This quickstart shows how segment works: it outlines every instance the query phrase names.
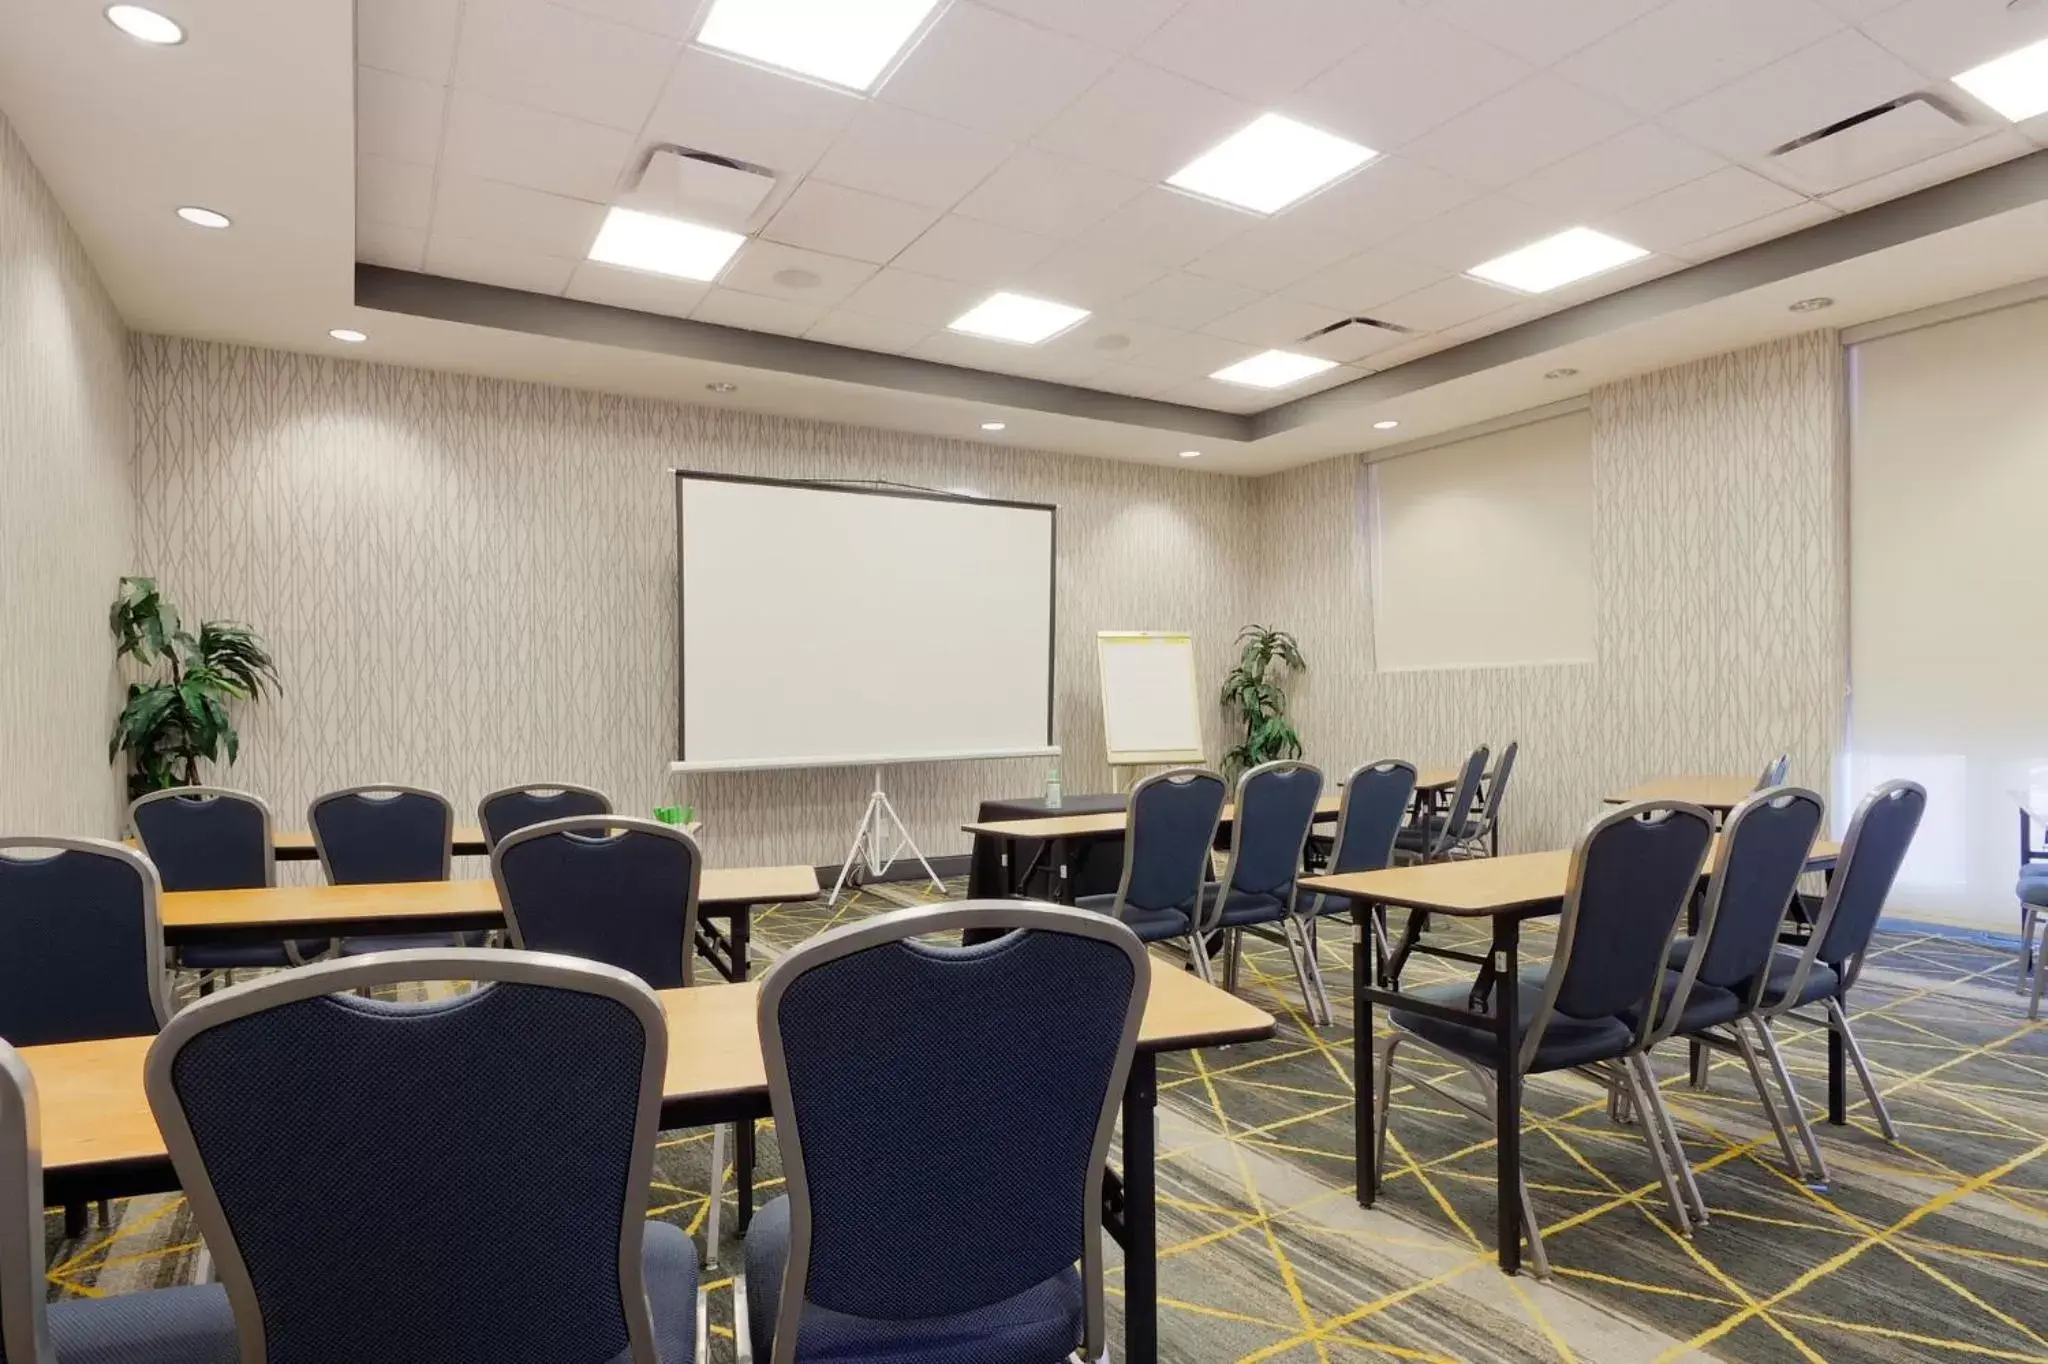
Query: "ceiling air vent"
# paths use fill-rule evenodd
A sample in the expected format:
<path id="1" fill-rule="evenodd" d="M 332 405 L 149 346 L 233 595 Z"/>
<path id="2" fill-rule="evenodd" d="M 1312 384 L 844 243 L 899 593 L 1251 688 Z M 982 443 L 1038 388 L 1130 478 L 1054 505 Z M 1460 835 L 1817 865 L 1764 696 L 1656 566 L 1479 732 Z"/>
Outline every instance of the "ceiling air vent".
<path id="1" fill-rule="evenodd" d="M 1953 107 L 1928 93 L 1915 93 L 1851 116 L 1777 147 L 1768 155 L 1773 172 L 1786 183 L 1811 195 L 1827 194 L 1917 162 L 1968 140 L 1976 133 Z"/>
<path id="2" fill-rule="evenodd" d="M 1385 320 L 1364 316 L 1352 316 L 1316 330 L 1299 339 L 1297 345 L 1303 352 L 1342 363 L 1348 363 L 1392 346 L 1418 333 L 1412 329 Z"/>
<path id="3" fill-rule="evenodd" d="M 751 222 L 776 184 L 773 170 L 710 153 L 672 146 L 653 148 L 635 189 L 618 200 L 625 207 L 743 233 L 755 225 Z"/>

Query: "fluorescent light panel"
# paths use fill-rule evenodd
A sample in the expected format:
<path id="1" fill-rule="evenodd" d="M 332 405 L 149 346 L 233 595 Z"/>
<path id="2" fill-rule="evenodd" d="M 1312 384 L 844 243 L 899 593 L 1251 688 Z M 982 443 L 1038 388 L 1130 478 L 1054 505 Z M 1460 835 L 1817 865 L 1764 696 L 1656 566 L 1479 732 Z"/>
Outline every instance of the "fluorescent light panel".
<path id="1" fill-rule="evenodd" d="M 106 18 L 122 31 L 139 40 L 154 45 L 174 45 L 182 42 L 185 36 L 182 27 L 166 16 L 146 8 L 130 4 L 115 4 L 105 10 Z"/>
<path id="2" fill-rule="evenodd" d="M 1090 315 L 1088 310 L 1008 292 L 998 292 L 951 323 L 949 330 L 1018 344 L 1038 344 L 1069 329 Z"/>
<path id="3" fill-rule="evenodd" d="M 1283 388 L 1334 368 L 1335 362 L 1323 358 L 1276 350 L 1269 350 L 1211 374 L 1212 379 L 1235 384 L 1265 389 Z"/>
<path id="4" fill-rule="evenodd" d="M 1581 225 L 1474 267 L 1465 273 L 1480 280 L 1526 293 L 1540 294 L 1648 256 L 1648 251 Z"/>
<path id="5" fill-rule="evenodd" d="M 697 37 L 700 44 L 783 70 L 859 91 L 870 90 L 922 28 L 940 0 L 716 0 Z"/>
<path id="6" fill-rule="evenodd" d="M 2048 38 L 2004 55 L 1954 77 L 1954 83 L 2012 121 L 2019 122 L 2048 112 Z"/>
<path id="7" fill-rule="evenodd" d="M 1172 176 L 1167 183 L 1183 190 L 1263 214 L 1274 214 L 1378 156 L 1373 150 L 1277 114 L 1267 113 Z"/>
<path id="8" fill-rule="evenodd" d="M 588 254 L 592 261 L 693 281 L 713 281 L 746 239 L 742 235 L 666 217 L 613 206 Z"/>

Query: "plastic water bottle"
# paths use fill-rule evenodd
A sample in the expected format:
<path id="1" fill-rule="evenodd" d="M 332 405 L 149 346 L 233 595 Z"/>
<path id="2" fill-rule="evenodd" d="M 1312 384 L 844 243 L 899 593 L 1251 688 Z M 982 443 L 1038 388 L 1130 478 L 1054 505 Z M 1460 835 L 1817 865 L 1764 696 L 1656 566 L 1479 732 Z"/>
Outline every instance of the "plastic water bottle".
<path id="1" fill-rule="evenodd" d="M 1048 809 L 1061 809 L 1063 804 L 1063 798 L 1060 775 L 1056 765 L 1049 772 L 1046 788 L 1045 804 Z"/>

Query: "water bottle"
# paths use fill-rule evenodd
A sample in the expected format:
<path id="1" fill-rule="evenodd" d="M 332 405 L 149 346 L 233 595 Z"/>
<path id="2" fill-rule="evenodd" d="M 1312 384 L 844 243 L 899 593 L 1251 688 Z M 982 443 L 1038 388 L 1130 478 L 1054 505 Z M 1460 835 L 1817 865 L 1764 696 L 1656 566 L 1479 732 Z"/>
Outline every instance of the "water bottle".
<path id="1" fill-rule="evenodd" d="M 1063 798 L 1060 775 L 1056 765 L 1049 772 L 1046 788 L 1045 804 L 1048 809 L 1056 810 L 1062 808 Z"/>

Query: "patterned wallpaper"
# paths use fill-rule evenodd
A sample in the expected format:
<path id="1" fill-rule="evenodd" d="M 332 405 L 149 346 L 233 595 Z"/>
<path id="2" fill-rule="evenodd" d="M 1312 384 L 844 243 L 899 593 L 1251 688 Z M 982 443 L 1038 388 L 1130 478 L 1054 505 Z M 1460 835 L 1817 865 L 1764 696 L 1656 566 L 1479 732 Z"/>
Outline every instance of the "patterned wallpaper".
<path id="1" fill-rule="evenodd" d="M 77 240 L 10 125 L 0 116 L 0 491 L 0 737 L 0 831 L 107 835 L 119 828 L 122 784 L 104 749 L 119 695 L 105 613 L 132 555 L 133 515 L 129 483 L 130 411 L 125 375 L 125 329 Z"/>

